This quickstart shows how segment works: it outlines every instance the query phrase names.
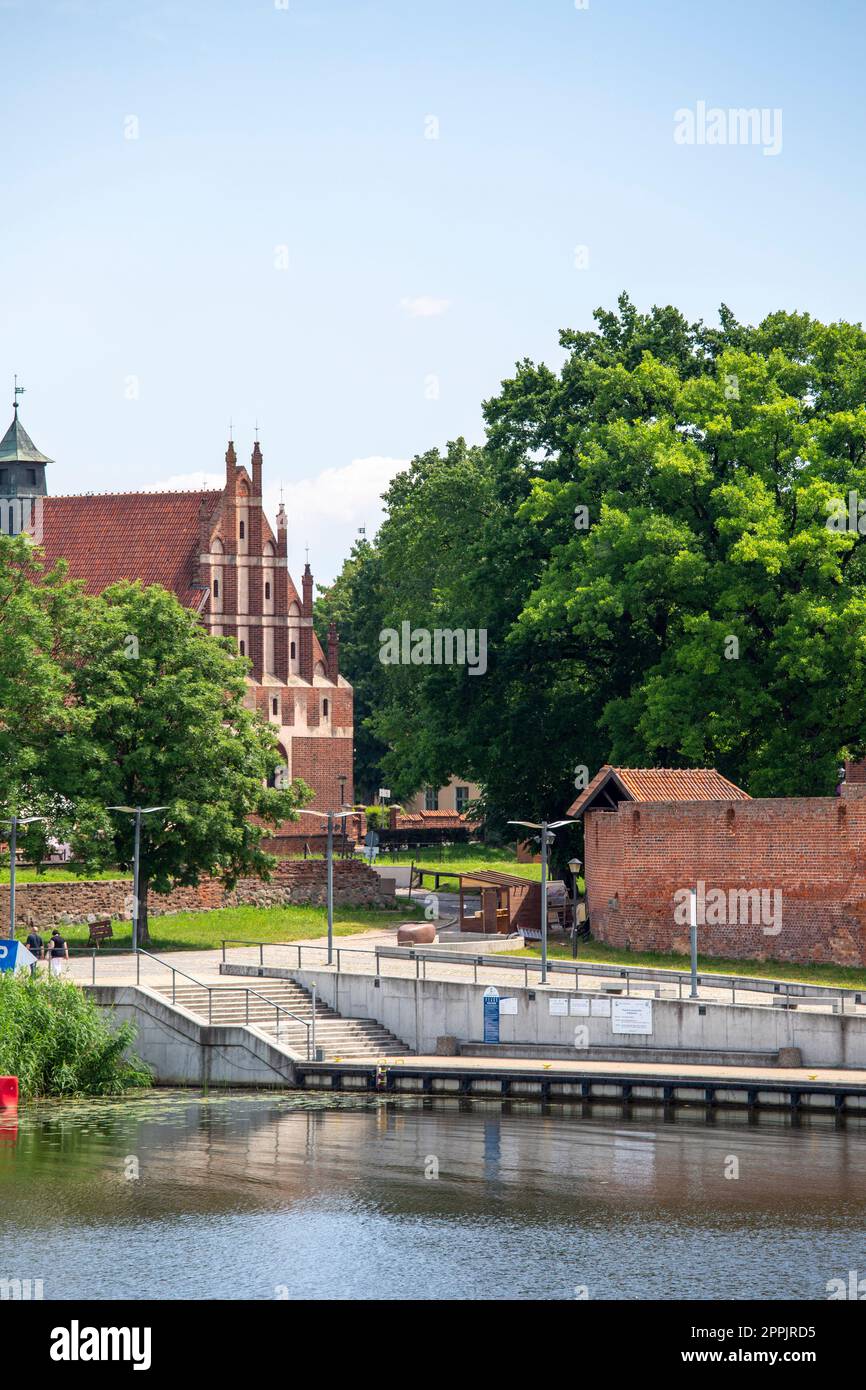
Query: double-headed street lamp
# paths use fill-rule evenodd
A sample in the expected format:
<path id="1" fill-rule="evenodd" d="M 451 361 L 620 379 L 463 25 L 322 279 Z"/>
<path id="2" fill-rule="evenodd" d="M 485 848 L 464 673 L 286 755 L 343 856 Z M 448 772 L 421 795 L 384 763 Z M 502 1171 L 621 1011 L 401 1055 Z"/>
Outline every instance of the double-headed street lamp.
<path id="1" fill-rule="evenodd" d="M 508 824 L 526 827 L 540 832 L 542 877 L 541 882 L 541 943 L 542 951 L 540 984 L 547 984 L 547 884 L 548 846 L 555 838 L 552 832 L 564 826 L 577 823 L 569 818 L 550 823 L 546 822 L 536 823 L 520 821 L 509 821 Z"/>
<path id="2" fill-rule="evenodd" d="M 347 816 L 354 814 L 353 810 L 337 812 L 321 812 L 302 809 L 299 814 L 314 816 L 327 822 L 327 963 L 329 965 L 333 964 L 333 832 L 335 819 L 344 821 Z"/>
<path id="3" fill-rule="evenodd" d="M 36 822 L 43 822 L 48 818 L 39 816 L 21 817 L 13 815 L 11 819 L 1 822 L 11 827 L 9 842 L 10 846 L 10 920 L 9 935 L 14 939 L 16 923 L 16 868 L 17 834 L 18 827 Z"/>
<path id="4" fill-rule="evenodd" d="M 139 869 L 141 817 L 168 809 L 167 806 L 137 807 L 123 806 L 109 806 L 107 809 L 133 815 L 135 822 L 134 826 L 133 901 L 132 930 L 132 946 L 133 952 L 137 953 L 138 949 L 139 904 Z"/>

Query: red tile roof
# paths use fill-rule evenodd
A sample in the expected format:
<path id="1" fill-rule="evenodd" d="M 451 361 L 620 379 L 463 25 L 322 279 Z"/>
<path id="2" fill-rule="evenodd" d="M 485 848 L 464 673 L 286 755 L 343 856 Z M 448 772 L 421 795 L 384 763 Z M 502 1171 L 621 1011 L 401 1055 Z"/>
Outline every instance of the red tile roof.
<path id="1" fill-rule="evenodd" d="M 613 799 L 645 802 L 728 800 L 750 799 L 747 793 L 727 779 L 715 769 L 643 769 L 621 768 L 604 765 L 569 809 L 568 815 L 579 816 L 589 807 L 603 787 L 612 782 Z"/>
<path id="2" fill-rule="evenodd" d="M 145 585 L 158 584 L 175 593 L 184 605 L 197 608 L 203 597 L 202 591 L 191 587 L 199 552 L 199 507 L 204 497 L 212 524 L 223 489 L 50 496 L 43 500 L 41 541 L 48 570 L 60 557 L 68 561 L 70 578 L 83 580 L 88 593 L 97 594 L 116 581 L 140 579 Z M 325 655 L 315 631 L 313 635 L 313 660 L 327 666 Z M 287 601 L 301 606 L 301 599 L 289 575 Z M 267 521 L 263 518 L 263 539 L 276 541 Z"/>
<path id="3" fill-rule="evenodd" d="M 215 509 L 221 495 L 221 489 L 184 492 L 154 492 L 65 496 L 50 496 L 44 499 L 42 544 L 49 569 L 59 557 L 67 560 L 71 577 L 83 580 L 87 591 L 95 595 L 119 579 L 140 580 L 146 585 L 159 584 L 175 593 L 182 602 L 192 607 L 200 601 L 202 592 L 191 589 L 198 552 L 198 515 L 202 497 Z"/>
<path id="4" fill-rule="evenodd" d="M 428 810 L 397 813 L 396 824 L 398 829 L 422 829 L 426 827 L 437 829 L 463 828 L 472 829 L 479 825 L 480 821 L 467 818 L 466 814 L 450 810 Z"/>

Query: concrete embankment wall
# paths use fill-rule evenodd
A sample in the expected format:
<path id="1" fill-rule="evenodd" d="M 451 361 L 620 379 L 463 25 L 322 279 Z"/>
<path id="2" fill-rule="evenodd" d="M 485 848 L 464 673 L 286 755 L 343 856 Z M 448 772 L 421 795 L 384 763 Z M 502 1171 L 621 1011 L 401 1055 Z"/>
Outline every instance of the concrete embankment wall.
<path id="1" fill-rule="evenodd" d="M 866 1068 L 866 1017 L 788 1011 L 775 1008 L 672 1000 L 652 1000 L 652 1035 L 614 1034 L 610 1017 L 550 1014 L 550 1000 L 594 997 L 551 987 L 530 989 L 500 987 L 500 996 L 517 1000 L 517 1013 L 500 1016 L 500 1041 L 504 1044 L 548 1044 L 558 1048 L 575 1046 L 575 1028 L 584 1027 L 589 1031 L 585 1059 L 591 1062 L 594 1049 L 627 1049 L 637 1062 L 648 1049 L 675 1048 L 680 1061 L 688 1062 L 687 1052 L 694 1049 L 698 1063 L 704 1050 L 736 1054 L 761 1052 L 776 1053 L 783 1047 L 799 1047 L 805 1066 Z M 306 969 L 290 971 L 293 978 L 308 988 L 315 984 L 320 999 L 346 1017 L 373 1018 L 422 1055 L 434 1054 L 439 1036 L 452 1036 L 463 1042 L 483 1042 L 483 985 L 400 978 L 378 977 Z"/>
<path id="2" fill-rule="evenodd" d="M 173 1005 L 161 994 L 142 986 L 84 985 L 85 991 L 108 1016 L 110 1022 L 133 1022 L 137 1031 L 132 1050 L 153 1070 L 155 1082 L 161 1085 L 208 1087 L 287 1087 L 294 1083 L 293 1054 L 253 1026 L 209 1025 L 185 1009 Z"/>

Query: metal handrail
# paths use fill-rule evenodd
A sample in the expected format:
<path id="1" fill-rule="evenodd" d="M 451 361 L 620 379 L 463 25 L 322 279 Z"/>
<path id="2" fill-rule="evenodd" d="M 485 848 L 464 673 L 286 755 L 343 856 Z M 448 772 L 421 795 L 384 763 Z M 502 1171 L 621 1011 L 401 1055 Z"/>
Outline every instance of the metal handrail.
<path id="1" fill-rule="evenodd" d="M 336 947 L 336 969 L 340 973 L 340 956 L 346 954 L 374 956 L 378 975 L 380 958 L 415 961 L 417 978 L 421 978 L 421 966 L 430 963 L 462 964 L 473 967 L 476 983 L 478 966 L 523 971 L 527 988 L 530 971 L 541 971 L 541 960 L 532 958 L 513 959 L 504 954 L 490 955 L 451 951 L 444 948 L 375 946 L 375 948 Z M 731 990 L 732 1002 L 736 1002 L 737 991 L 781 996 L 787 1000 L 810 995 L 839 1000 L 843 1011 L 846 1000 L 855 1005 L 866 1003 L 866 989 L 780 980 L 771 977 L 739 976 L 704 971 L 698 975 L 698 983 L 707 987 Z M 691 982 L 690 972 L 660 967 L 627 967 L 592 961 L 576 962 L 548 959 L 548 972 L 574 976 L 574 989 L 579 988 L 579 973 L 624 980 L 627 995 L 633 983 L 667 983 L 678 987 L 678 997 L 683 999 L 683 985 Z M 326 947 L 300 942 L 265 942 L 226 937 L 222 942 L 222 959 L 225 964 L 227 946 L 258 946 L 260 965 L 264 964 L 264 946 L 298 950 L 298 969 L 302 968 L 302 951 L 324 952 Z"/>
<path id="2" fill-rule="evenodd" d="M 208 994 L 208 1023 L 212 1025 L 212 1000 L 214 992 L 229 990 L 235 993 L 244 992 L 246 1008 L 246 1025 L 249 1026 L 249 996 L 260 999 L 275 1010 L 277 1039 L 279 1038 L 280 1014 L 284 1014 L 302 1025 L 306 1031 L 306 1041 L 307 1061 L 315 1060 L 315 1027 L 316 993 L 315 986 L 311 991 L 311 1018 L 309 1022 L 261 993 L 246 986 L 224 985 L 209 985 L 166 961 L 140 947 L 136 953 L 136 983 L 140 985 L 140 957 L 144 956 L 172 971 L 172 1004 L 176 1006 L 176 976 L 180 975 L 198 988 L 206 990 Z"/>

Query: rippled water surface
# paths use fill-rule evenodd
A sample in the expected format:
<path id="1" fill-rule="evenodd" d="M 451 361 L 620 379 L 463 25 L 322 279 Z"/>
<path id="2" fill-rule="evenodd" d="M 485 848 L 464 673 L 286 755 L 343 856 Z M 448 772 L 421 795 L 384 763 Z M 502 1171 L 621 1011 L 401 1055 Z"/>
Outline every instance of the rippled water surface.
<path id="1" fill-rule="evenodd" d="M 45 1298 L 512 1298 L 574 1299 L 583 1288 L 591 1298 L 826 1298 L 827 1281 L 857 1269 L 866 1277 L 866 1126 L 816 1121 L 798 1128 L 780 1119 L 662 1119 L 657 1111 L 622 1119 L 619 1114 L 484 1104 L 389 1102 L 379 1099 L 165 1093 L 111 1102 L 41 1103 L 0 1124 L 0 1278 L 43 1279 Z"/>

